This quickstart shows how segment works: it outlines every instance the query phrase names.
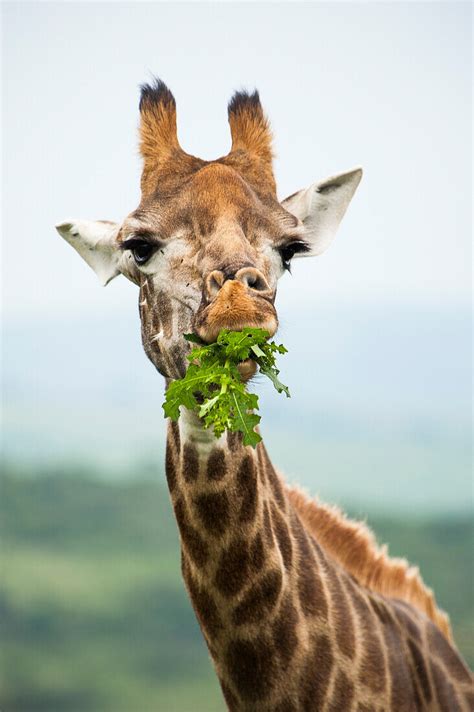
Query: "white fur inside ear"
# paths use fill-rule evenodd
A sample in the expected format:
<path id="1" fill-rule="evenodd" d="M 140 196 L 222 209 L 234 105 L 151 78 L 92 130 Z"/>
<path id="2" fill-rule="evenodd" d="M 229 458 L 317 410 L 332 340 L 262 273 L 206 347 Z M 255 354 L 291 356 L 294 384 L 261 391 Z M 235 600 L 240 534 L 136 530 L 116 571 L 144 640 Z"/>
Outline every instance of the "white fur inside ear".
<path id="1" fill-rule="evenodd" d="M 362 177 L 362 169 L 359 167 L 326 179 L 294 194 L 282 202 L 283 207 L 302 221 L 305 229 L 304 239 L 308 242 L 311 248 L 309 252 L 296 254 L 295 258 L 300 256 L 321 254 L 328 247 L 335 235 L 342 219 Z"/>
<path id="2" fill-rule="evenodd" d="M 119 225 L 113 222 L 105 221 L 69 220 L 56 225 L 57 231 L 81 256 L 85 261 L 95 272 L 104 286 L 120 273 L 118 265 L 120 258 L 120 250 L 116 242 Z"/>

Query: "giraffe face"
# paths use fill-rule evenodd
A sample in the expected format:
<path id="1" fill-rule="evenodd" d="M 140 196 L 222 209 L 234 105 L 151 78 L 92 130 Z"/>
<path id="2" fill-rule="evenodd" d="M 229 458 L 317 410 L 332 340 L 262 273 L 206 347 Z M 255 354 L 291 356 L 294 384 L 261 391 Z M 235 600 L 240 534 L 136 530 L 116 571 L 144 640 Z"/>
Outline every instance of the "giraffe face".
<path id="1" fill-rule="evenodd" d="M 302 237 L 303 227 L 300 221 L 284 209 L 276 200 L 263 202 L 247 183 L 233 168 L 215 162 L 200 169 L 181 190 L 177 190 L 171 197 L 159 198 L 142 206 L 125 220 L 116 238 L 122 251 L 120 270 L 140 287 L 140 310 L 144 348 L 161 373 L 170 376 L 182 374 L 188 347 L 182 333 L 194 332 L 207 342 L 214 341 L 222 328 L 240 329 L 247 326 L 265 328 L 272 336 L 277 329 L 278 319 L 274 304 L 277 281 L 289 264 L 290 254 L 308 249 Z"/>
<path id="2" fill-rule="evenodd" d="M 182 334 L 194 332 L 205 342 L 214 341 L 222 328 L 238 330 L 247 326 L 264 328 L 273 336 L 278 326 L 275 298 L 277 282 L 294 257 L 321 253 L 330 241 L 360 180 L 361 170 L 357 169 L 300 191 L 281 203 L 277 200 L 272 168 L 271 135 L 257 95 L 236 94 L 229 105 L 229 119 L 232 136 L 232 151 L 226 156 L 210 163 L 186 154 L 179 146 L 176 133 L 176 108 L 174 99 L 164 84 L 157 82 L 153 87 L 143 86 L 140 105 L 141 121 L 141 151 L 144 161 L 141 184 L 142 198 L 139 206 L 120 225 L 108 222 L 70 221 L 56 226 L 60 233 L 93 268 L 105 284 L 120 273 L 138 285 L 143 345 L 148 356 L 165 377 L 178 378 L 184 375 L 189 347 Z M 253 374 L 252 363 L 242 368 L 244 378 Z"/>

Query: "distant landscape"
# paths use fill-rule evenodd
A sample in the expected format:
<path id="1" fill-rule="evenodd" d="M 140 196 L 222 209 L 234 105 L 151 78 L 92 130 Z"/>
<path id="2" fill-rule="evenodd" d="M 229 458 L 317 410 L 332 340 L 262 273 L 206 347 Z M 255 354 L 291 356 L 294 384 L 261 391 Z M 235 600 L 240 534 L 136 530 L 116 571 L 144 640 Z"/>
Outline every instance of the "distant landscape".
<path id="1" fill-rule="evenodd" d="M 63 468 L 60 473 L 38 472 L 34 475 L 11 469 L 2 482 L 1 527 L 4 579 L 0 600 L 3 634 L 1 667 L 3 674 L 0 708 L 7 712 L 223 712 L 225 708 L 205 647 L 181 580 L 177 533 L 165 487 L 135 473 L 133 479 L 120 482 L 92 479 L 79 470 Z M 469 517 L 373 517 L 368 518 L 381 540 L 390 542 L 390 553 L 406 555 L 413 563 L 419 564 L 425 579 L 435 590 L 439 604 L 450 612 L 457 644 L 470 664 L 474 664 L 474 618 L 471 569 L 472 524 Z"/>

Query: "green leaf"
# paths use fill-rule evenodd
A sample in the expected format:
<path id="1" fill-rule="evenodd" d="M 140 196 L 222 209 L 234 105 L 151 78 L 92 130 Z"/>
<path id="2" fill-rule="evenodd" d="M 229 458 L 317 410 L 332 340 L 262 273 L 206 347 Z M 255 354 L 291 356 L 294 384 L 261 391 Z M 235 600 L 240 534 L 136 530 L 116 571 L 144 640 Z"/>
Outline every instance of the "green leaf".
<path id="1" fill-rule="evenodd" d="M 290 392 L 288 387 L 279 380 L 278 376 L 279 372 L 277 369 L 273 368 L 260 367 L 260 372 L 268 377 L 272 382 L 274 386 L 278 393 L 284 392 L 288 398 L 291 397 Z"/>
<path id="2" fill-rule="evenodd" d="M 247 410 L 248 405 L 243 398 L 236 393 L 233 393 L 232 400 L 234 412 L 233 417 L 233 423 L 236 426 L 232 429 L 243 432 L 243 444 L 255 447 L 262 438 L 259 434 L 255 432 L 253 428 L 260 422 L 261 417 Z"/>
<path id="3" fill-rule="evenodd" d="M 183 334 L 184 337 L 187 341 L 201 345 L 205 344 L 204 343 L 200 337 L 193 333 L 189 333 L 187 334 Z"/>
<path id="4" fill-rule="evenodd" d="M 196 334 L 185 334 L 183 338 L 197 346 L 187 355 L 190 364 L 184 377 L 171 383 L 168 387 L 163 405 L 165 416 L 177 421 L 182 405 L 202 417 L 204 427 L 213 428 L 215 436 L 219 437 L 227 430 L 243 432 L 243 444 L 255 447 L 261 438 L 254 428 L 260 421 L 260 416 L 253 412 L 258 410 L 258 395 L 246 391 L 246 384 L 242 382 L 238 368 L 238 363 L 250 357 L 258 364 L 260 371 L 270 379 L 278 392 L 285 392 L 289 398 L 289 390 L 278 378 L 278 371 L 275 360 L 275 353 L 286 353 L 285 347 L 268 341 L 269 333 L 262 329 L 246 328 L 239 332 L 222 329 L 215 342 L 206 345 Z"/>
<path id="5" fill-rule="evenodd" d="M 205 401 L 203 405 L 200 407 L 199 414 L 200 417 L 204 417 L 213 406 L 218 402 L 220 398 L 220 394 L 218 394 L 213 398 L 209 400 Z"/>
<path id="6" fill-rule="evenodd" d="M 251 348 L 251 349 L 257 357 L 265 357 L 265 353 L 262 350 L 258 344 L 254 344 Z"/>

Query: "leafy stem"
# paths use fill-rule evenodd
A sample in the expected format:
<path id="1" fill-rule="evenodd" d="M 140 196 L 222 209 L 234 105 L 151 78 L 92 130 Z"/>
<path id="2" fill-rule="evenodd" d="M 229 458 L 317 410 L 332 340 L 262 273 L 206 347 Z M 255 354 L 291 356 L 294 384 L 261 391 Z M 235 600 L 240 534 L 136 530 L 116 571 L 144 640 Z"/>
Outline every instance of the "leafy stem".
<path id="1" fill-rule="evenodd" d="M 283 354 L 287 352 L 286 347 L 268 341 L 269 334 L 264 329 L 246 328 L 240 331 L 221 330 L 215 343 L 205 344 L 194 334 L 185 334 L 183 338 L 196 345 L 187 357 L 190 364 L 184 377 L 171 383 L 166 393 L 166 398 L 163 407 L 165 416 L 177 421 L 181 405 L 197 413 L 202 418 L 204 427 L 208 428 L 212 426 L 216 437 L 220 437 L 225 431 L 242 432 L 244 445 L 255 447 L 261 438 L 254 428 L 260 421 L 260 416 L 255 413 L 258 409 L 258 396 L 247 391 L 238 369 L 238 364 L 251 357 L 259 367 L 261 373 L 269 378 L 278 392 L 290 396 L 289 390 L 278 378 L 279 371 L 276 366 L 275 353 Z"/>

